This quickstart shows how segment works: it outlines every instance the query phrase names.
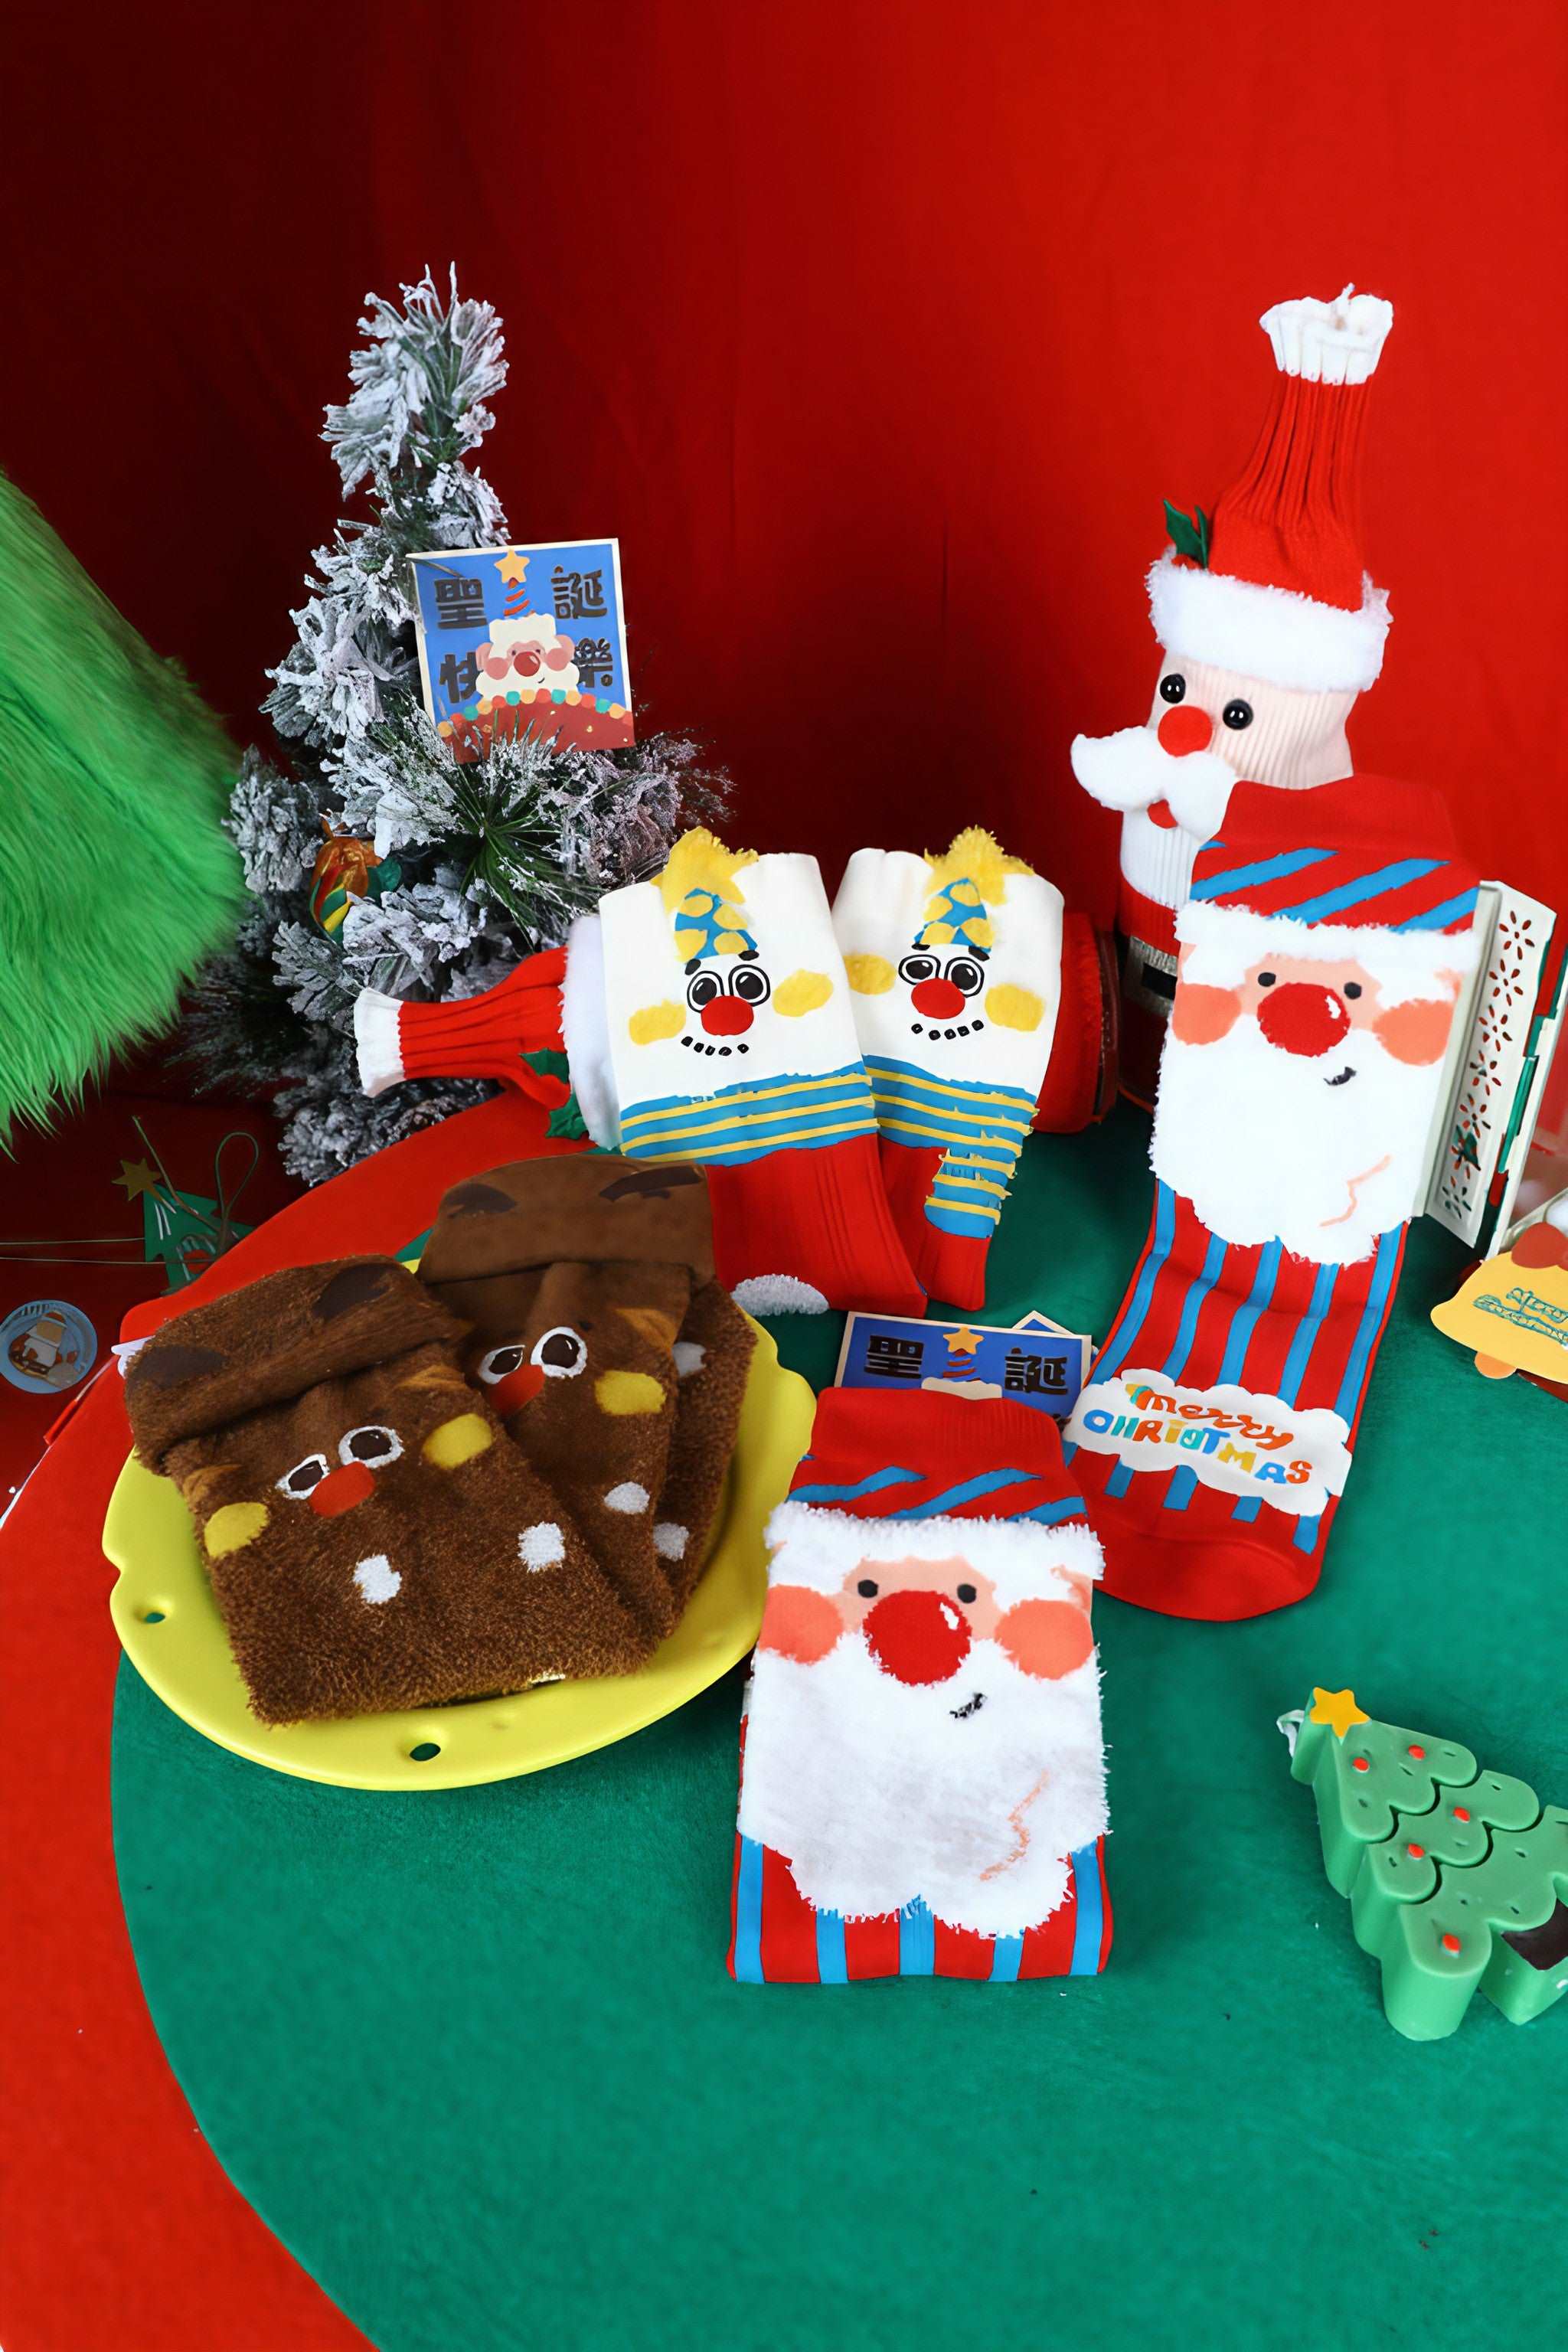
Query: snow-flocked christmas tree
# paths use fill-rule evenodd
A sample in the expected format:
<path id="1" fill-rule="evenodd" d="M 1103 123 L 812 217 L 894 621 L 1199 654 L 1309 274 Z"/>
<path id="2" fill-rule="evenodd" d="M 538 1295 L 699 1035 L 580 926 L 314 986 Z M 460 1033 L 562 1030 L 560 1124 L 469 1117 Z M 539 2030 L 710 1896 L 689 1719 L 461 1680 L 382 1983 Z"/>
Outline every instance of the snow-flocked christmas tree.
<path id="1" fill-rule="evenodd" d="M 562 750 L 527 734 L 497 742 L 480 764 L 458 765 L 429 723 L 421 703 L 407 555 L 424 550 L 507 544 L 507 522 L 497 496 L 469 458 L 494 422 L 489 401 L 507 379 L 501 323 L 490 304 L 458 298 L 455 269 L 444 292 L 428 271 L 395 303 L 369 295 L 346 404 L 327 407 L 324 433 L 348 494 L 368 484 L 369 517 L 343 521 L 315 556 L 292 644 L 263 707 L 289 756 L 286 768 L 253 751 L 246 756 L 226 817 L 252 898 L 233 951 L 205 972 L 189 1027 L 194 1056 L 210 1083 L 276 1091 L 286 1165 L 310 1184 L 492 1091 L 475 1082 L 416 1081 L 374 1103 L 361 1094 L 354 1061 L 352 1006 L 362 985 L 426 1001 L 466 997 L 493 985 L 523 956 L 563 939 L 573 917 L 608 890 L 657 871 L 679 831 L 720 812 L 728 786 L 689 737 L 656 733 L 623 751 Z"/>

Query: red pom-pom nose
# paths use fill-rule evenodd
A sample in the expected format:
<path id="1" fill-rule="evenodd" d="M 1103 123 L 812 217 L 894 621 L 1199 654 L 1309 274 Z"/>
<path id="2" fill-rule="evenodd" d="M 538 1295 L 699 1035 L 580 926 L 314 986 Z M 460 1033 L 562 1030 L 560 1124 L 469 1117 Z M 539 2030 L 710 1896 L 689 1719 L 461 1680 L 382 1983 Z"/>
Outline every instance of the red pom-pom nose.
<path id="1" fill-rule="evenodd" d="M 365 1464 L 354 1460 L 333 1470 L 312 1489 L 310 1496 L 310 1508 L 317 1515 L 330 1517 L 341 1515 L 368 1498 L 374 1488 L 374 1475 Z"/>
<path id="2" fill-rule="evenodd" d="M 531 1363 L 525 1363 L 489 1388 L 489 1400 L 495 1411 L 504 1420 L 518 1412 L 542 1390 L 546 1376 L 542 1369 Z"/>
<path id="3" fill-rule="evenodd" d="M 1194 705 L 1184 703 L 1166 711 L 1160 719 L 1157 733 L 1162 747 L 1173 757 L 1186 756 L 1207 749 L 1213 736 L 1213 721 L 1205 711 Z"/>
<path id="4" fill-rule="evenodd" d="M 1350 1017 L 1341 998 L 1329 988 L 1309 983 L 1289 983 L 1264 992 L 1258 1007 L 1258 1021 L 1266 1039 L 1283 1051 L 1302 1056 L 1318 1056 L 1342 1041 L 1351 1026 Z"/>
<path id="5" fill-rule="evenodd" d="M 970 1650 L 971 1635 L 967 1619 L 957 1604 L 942 1594 L 927 1591 L 895 1592 L 878 1601 L 866 1617 L 862 1628 L 871 1654 L 881 1669 L 907 1685 L 931 1685 L 947 1680 L 957 1672 Z"/>
<path id="6" fill-rule="evenodd" d="M 700 1017 L 703 1028 L 710 1035 L 732 1036 L 742 1034 L 752 1026 L 753 1016 L 752 1007 L 738 998 L 726 995 L 714 998 L 701 1007 Z"/>
<path id="7" fill-rule="evenodd" d="M 939 976 L 916 983 L 911 992 L 911 1002 L 915 1010 L 932 1020 L 951 1019 L 963 1013 L 966 1001 L 963 992 L 952 982 Z"/>

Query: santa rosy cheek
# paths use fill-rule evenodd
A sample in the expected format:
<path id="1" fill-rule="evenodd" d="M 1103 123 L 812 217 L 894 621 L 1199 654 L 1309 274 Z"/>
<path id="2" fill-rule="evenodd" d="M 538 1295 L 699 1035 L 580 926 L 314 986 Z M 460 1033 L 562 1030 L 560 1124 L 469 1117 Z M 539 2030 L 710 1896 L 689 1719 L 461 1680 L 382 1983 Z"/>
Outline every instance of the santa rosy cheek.
<path id="1" fill-rule="evenodd" d="M 1452 1020 L 1452 1005 L 1447 1001 L 1419 999 L 1392 1007 L 1379 1015 L 1372 1026 L 1386 1050 L 1394 1059 L 1410 1066 L 1427 1066 L 1440 1059 L 1446 1051 Z"/>
<path id="2" fill-rule="evenodd" d="M 1171 1021 L 1175 1036 L 1184 1043 L 1201 1045 L 1217 1041 L 1227 1034 L 1240 1013 L 1240 997 L 1236 992 L 1181 981 L 1176 991 Z"/>
<path id="3" fill-rule="evenodd" d="M 1016 1605 L 1000 1619 L 994 1636 L 1022 1672 L 1039 1678 L 1058 1678 L 1073 1671 L 1091 1655 L 1093 1642 L 1088 1614 L 1073 1603 L 1033 1599 Z"/>
<path id="4" fill-rule="evenodd" d="M 812 1663 L 828 1654 L 843 1631 L 842 1620 L 831 1599 L 808 1588 L 783 1585 L 769 1590 L 757 1646 L 804 1663 Z"/>

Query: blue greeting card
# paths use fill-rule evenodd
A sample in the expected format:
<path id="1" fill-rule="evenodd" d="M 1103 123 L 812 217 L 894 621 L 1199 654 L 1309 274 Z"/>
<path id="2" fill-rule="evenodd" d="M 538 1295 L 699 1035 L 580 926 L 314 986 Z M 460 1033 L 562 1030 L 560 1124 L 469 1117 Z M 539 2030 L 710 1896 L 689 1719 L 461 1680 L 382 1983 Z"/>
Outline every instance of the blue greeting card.
<path id="1" fill-rule="evenodd" d="M 836 1377 L 837 1385 L 855 1388 L 926 1390 L 978 1399 L 1008 1397 L 1063 1419 L 1071 1412 L 1085 1379 L 1090 1342 L 1034 1316 L 1015 1328 L 854 1313 L 847 1317 Z"/>
<path id="2" fill-rule="evenodd" d="M 529 732 L 551 739 L 560 747 L 623 748 L 635 740 L 617 542 L 614 539 L 424 552 L 411 556 L 425 706 L 437 730 L 460 762 L 479 759 L 496 737 Z"/>

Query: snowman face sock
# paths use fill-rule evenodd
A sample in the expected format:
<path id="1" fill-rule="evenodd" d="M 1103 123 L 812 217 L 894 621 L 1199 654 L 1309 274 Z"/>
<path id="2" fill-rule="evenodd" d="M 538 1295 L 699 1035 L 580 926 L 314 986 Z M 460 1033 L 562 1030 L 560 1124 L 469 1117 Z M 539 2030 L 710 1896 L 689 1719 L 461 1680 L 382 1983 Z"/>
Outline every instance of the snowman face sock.
<path id="1" fill-rule="evenodd" d="M 131 1360 L 124 1386 L 138 1452 L 151 1469 L 174 1476 L 193 1514 L 215 1596 L 256 1715 L 272 1724 L 441 1704 L 552 1680 L 629 1671 L 650 1646 L 600 1571 L 560 1499 L 506 1441 L 493 1414 L 463 1380 L 456 1352 L 461 1328 L 401 1265 L 369 1258 L 279 1273 L 173 1319 Z"/>
<path id="2" fill-rule="evenodd" d="M 1099 1970 L 1111 1930 L 1101 1862 L 1106 1810 L 1098 1669 L 1088 1612 L 1100 1550 L 1064 1474 L 1055 1423 L 1010 1401 L 967 1402 L 925 1393 L 896 1398 L 834 1388 L 820 1398 L 810 1447 L 768 1529 L 774 1558 L 744 1719 L 730 1968 L 741 1981 L 839 1982 L 892 1975 L 948 1975 L 999 1981 Z"/>
<path id="3" fill-rule="evenodd" d="M 1063 917 L 1061 893 L 977 829 L 970 829 L 941 858 L 866 849 L 852 856 L 834 907 L 834 922 L 852 992 L 857 1031 L 870 1077 L 880 1134 L 883 1176 L 894 1219 L 917 1276 L 929 1293 L 970 1312 L 984 1307 L 987 1253 L 1051 1057 L 1061 1001 Z"/>
<path id="4" fill-rule="evenodd" d="M 618 1149 L 639 1162 L 696 1161 L 708 1171 L 718 1276 L 740 1305 L 754 1311 L 817 1311 L 835 1306 L 919 1314 L 925 1301 L 889 1215 L 879 1171 L 876 1118 L 843 967 L 816 860 L 803 856 L 736 856 L 704 831 L 684 835 L 658 879 L 613 893 L 601 903 L 596 933 L 575 938 L 568 961 L 564 1026 L 575 1084 L 580 1063 L 595 1099 L 612 1102 Z M 581 957 L 598 956 L 601 976 L 574 970 Z"/>
<path id="5" fill-rule="evenodd" d="M 1108 1591 L 1167 1613 L 1217 1620 L 1250 1616 L 1299 1600 L 1316 1584 L 1331 1519 L 1349 1471 L 1360 1411 L 1397 1283 L 1406 1221 L 1416 1211 L 1456 997 L 1473 958 L 1474 878 L 1446 852 L 1447 820 L 1412 789 L 1363 781 L 1291 795 L 1292 836 L 1283 848 L 1263 791 L 1241 786 L 1221 840 L 1205 845 L 1179 925 L 1182 961 L 1170 1034 L 1163 1049 L 1152 1152 L 1158 1184 L 1149 1238 L 1114 1328 L 1067 1427 L 1070 1460 L 1106 1549 Z"/>
<path id="6" fill-rule="evenodd" d="M 679 1398 L 674 1344 L 691 1305 L 693 1275 L 706 1276 L 710 1255 L 705 1187 L 689 1166 L 657 1171 L 595 1156 L 571 1156 L 515 1164 L 460 1184 L 447 1195 L 421 1262 L 421 1279 L 469 1328 L 464 1367 L 500 1415 L 513 1443 L 561 1496 L 627 1609 L 656 1637 L 669 1631 L 679 1612 L 656 1529 Z"/>

